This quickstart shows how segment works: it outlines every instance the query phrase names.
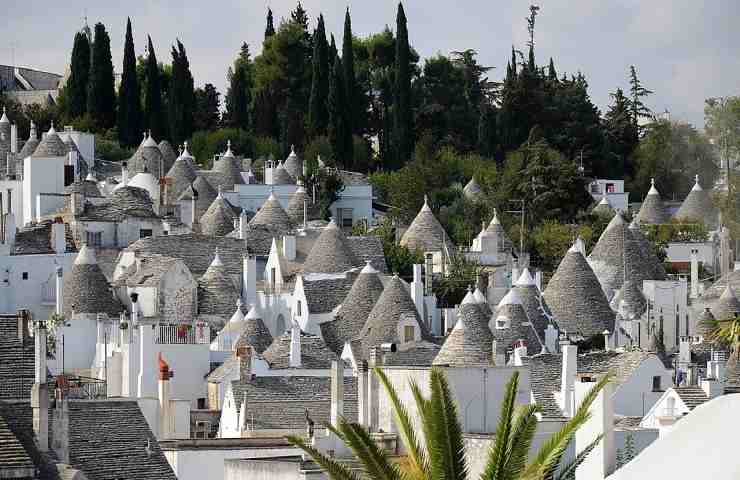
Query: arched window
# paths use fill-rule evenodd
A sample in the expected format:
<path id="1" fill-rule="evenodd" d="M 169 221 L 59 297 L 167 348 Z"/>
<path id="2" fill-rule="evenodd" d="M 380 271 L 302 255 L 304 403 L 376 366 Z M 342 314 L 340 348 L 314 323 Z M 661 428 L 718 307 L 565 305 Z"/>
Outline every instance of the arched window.
<path id="1" fill-rule="evenodd" d="M 279 314 L 276 320 L 276 335 L 279 336 L 283 334 L 285 332 L 286 328 L 284 316 L 281 314 Z"/>

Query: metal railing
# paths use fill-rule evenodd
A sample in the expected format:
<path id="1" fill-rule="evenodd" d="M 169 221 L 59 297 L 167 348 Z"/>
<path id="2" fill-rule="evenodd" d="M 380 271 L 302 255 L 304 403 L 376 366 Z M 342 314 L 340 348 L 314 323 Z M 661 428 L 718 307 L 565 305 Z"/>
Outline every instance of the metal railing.
<path id="1" fill-rule="evenodd" d="M 107 381 L 94 378 L 79 376 L 63 375 L 64 379 L 58 378 L 57 383 L 57 387 L 62 389 L 66 398 L 75 399 L 98 399 L 107 397 Z"/>
<path id="2" fill-rule="evenodd" d="M 172 325 L 158 325 L 155 331 L 155 344 L 210 344 L 210 329 L 207 325 L 199 323 L 194 327 L 188 324 Z"/>
<path id="3" fill-rule="evenodd" d="M 48 281 L 43 282 L 41 286 L 41 302 L 44 304 L 56 304 L 56 285 L 55 281 Z"/>

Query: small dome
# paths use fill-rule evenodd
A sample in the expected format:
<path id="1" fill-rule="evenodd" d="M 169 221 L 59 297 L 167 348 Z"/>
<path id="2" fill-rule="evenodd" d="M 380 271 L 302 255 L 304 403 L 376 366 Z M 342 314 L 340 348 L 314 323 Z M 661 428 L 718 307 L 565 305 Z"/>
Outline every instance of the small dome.
<path id="1" fill-rule="evenodd" d="M 728 320 L 740 315 L 740 302 L 736 296 L 732 285 L 728 282 L 723 292 L 719 298 L 711 308 L 711 312 L 718 321 Z"/>
<path id="2" fill-rule="evenodd" d="M 193 191 L 197 192 L 196 201 L 196 218 L 200 219 L 212 204 L 218 195 L 217 190 L 213 188 L 207 180 L 203 176 L 198 175 L 195 180 L 182 194 L 178 199 L 178 201 L 185 201 L 192 200 L 193 196 Z"/>
<path id="3" fill-rule="evenodd" d="M 493 362 L 492 346 L 493 338 L 486 319 L 476 304 L 463 304 L 459 309 L 456 323 L 433 361 L 433 365 L 447 365 L 457 367 L 482 366 L 491 366 Z"/>
<path id="4" fill-rule="evenodd" d="M 232 154 L 230 141 L 227 142 L 227 152 L 217 160 L 214 163 L 212 171 L 218 173 L 218 182 L 221 187 L 226 190 L 230 190 L 234 188 L 234 185 L 244 183 L 243 177 L 241 175 L 241 162 Z"/>
<path id="5" fill-rule="evenodd" d="M 286 232 L 293 229 L 292 221 L 275 196 L 272 191 L 269 197 L 251 220 L 249 225 L 262 225 L 271 230 L 282 232 Z"/>
<path id="6" fill-rule="evenodd" d="M 448 250 L 454 250 L 454 245 L 447 235 L 444 229 L 431 210 L 425 197 L 424 204 L 419 212 L 409 227 L 404 233 L 399 244 L 413 250 L 419 250 L 423 252 L 438 252 Z"/>
<path id="7" fill-rule="evenodd" d="M 655 185 L 654 179 L 651 179 L 651 187 L 641 206 L 636 218 L 640 223 L 649 224 L 662 224 L 667 222 L 668 216 L 664 205 L 660 195 Z"/>
<path id="8" fill-rule="evenodd" d="M 52 123 L 51 127 L 39 144 L 32 155 L 32 157 L 62 157 L 66 156 L 68 152 L 68 148 L 56 132 Z"/>
<path id="9" fill-rule="evenodd" d="M 272 344 L 273 338 L 263 321 L 256 306 L 253 306 L 249 311 L 244 320 L 244 326 L 242 332 L 235 344 L 235 348 L 250 346 L 260 355 Z"/>
<path id="10" fill-rule="evenodd" d="M 216 315 L 225 319 L 230 317 L 239 296 L 237 290 L 231 277 L 222 262 L 217 249 L 213 260 L 207 270 L 198 281 L 198 311 L 199 315 Z"/>
<path id="11" fill-rule="evenodd" d="M 166 176 L 171 179 L 170 191 L 173 198 L 177 198 L 195 181 L 197 174 L 191 163 L 182 155 L 176 159 Z"/>
<path id="12" fill-rule="evenodd" d="M 157 144 L 151 136 L 147 137 L 134 154 L 128 161 L 128 167 L 130 174 L 149 172 L 157 178 L 162 175 L 164 168 L 164 158 Z"/>
<path id="13" fill-rule="evenodd" d="M 480 199 L 483 194 L 482 189 L 473 176 L 463 189 L 463 193 L 466 198 L 471 201 L 476 201 Z"/>
<path id="14" fill-rule="evenodd" d="M 36 149 L 39 144 L 39 141 L 37 137 L 36 127 L 33 120 L 30 125 L 30 130 L 29 139 L 25 143 L 20 151 L 18 156 L 19 160 L 23 160 L 27 157 L 32 156 Z"/>
<path id="15" fill-rule="evenodd" d="M 160 190 L 159 183 L 156 177 L 149 172 L 145 171 L 146 172 L 138 173 L 131 178 L 127 186 L 140 188 L 146 190 L 154 203 L 155 203 L 159 200 Z"/>
<path id="16" fill-rule="evenodd" d="M 701 336 L 705 339 L 708 339 L 714 332 L 718 325 L 715 317 L 712 313 L 707 306 L 697 319 L 696 328 L 696 334 Z"/>
<path id="17" fill-rule="evenodd" d="M 293 146 L 291 146 L 291 151 L 285 161 L 283 165 L 285 169 L 289 175 L 296 179 L 303 175 L 303 160 L 296 154 Z"/>
<path id="18" fill-rule="evenodd" d="M 718 216 L 716 207 L 712 201 L 710 194 L 701 187 L 698 175 L 695 176 L 695 184 L 679 208 L 674 215 L 674 218 L 678 220 L 704 223 L 709 229 L 713 229 L 717 227 Z"/>
<path id="19" fill-rule="evenodd" d="M 112 317 L 117 317 L 123 309 L 122 305 L 114 295 L 106 278 L 98 265 L 94 249 L 83 244 L 76 258 L 71 271 L 65 279 L 63 286 L 63 297 L 64 315 L 69 320 L 73 320 L 73 312 L 77 314 L 92 314 L 105 313 Z"/>
<path id="20" fill-rule="evenodd" d="M 304 206 L 305 204 L 307 221 L 315 220 L 320 218 L 317 206 L 313 203 L 311 198 L 307 193 L 305 189 L 302 185 L 299 185 L 295 192 L 291 196 L 286 211 L 294 225 L 302 225 L 304 220 Z"/>
<path id="21" fill-rule="evenodd" d="M 305 273 L 335 273 L 344 272 L 358 266 L 359 263 L 350 249 L 342 232 L 332 220 L 323 230 L 313 245 L 305 261 L 303 268 Z"/>
<path id="22" fill-rule="evenodd" d="M 608 216 L 614 214 L 614 210 L 605 195 L 601 200 L 592 210 L 592 214 Z"/>
<path id="23" fill-rule="evenodd" d="M 234 230 L 234 221 L 238 216 L 229 202 L 219 193 L 207 210 L 200 219 L 201 228 L 204 235 L 225 236 Z"/>
<path id="24" fill-rule="evenodd" d="M 285 168 L 282 163 L 279 163 L 276 168 L 273 169 L 272 180 L 272 185 L 288 185 L 295 184 L 295 181 Z"/>

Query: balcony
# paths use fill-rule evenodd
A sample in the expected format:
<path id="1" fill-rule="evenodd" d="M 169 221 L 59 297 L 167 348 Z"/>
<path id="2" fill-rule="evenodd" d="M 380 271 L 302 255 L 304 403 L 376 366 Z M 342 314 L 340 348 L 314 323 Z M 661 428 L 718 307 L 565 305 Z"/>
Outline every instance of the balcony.
<path id="1" fill-rule="evenodd" d="M 206 324 L 198 323 L 194 327 L 188 324 L 172 325 L 157 325 L 155 329 L 155 344 L 170 344 L 168 345 L 180 344 L 184 345 L 188 344 L 192 345 L 201 344 L 210 344 L 210 328 Z"/>

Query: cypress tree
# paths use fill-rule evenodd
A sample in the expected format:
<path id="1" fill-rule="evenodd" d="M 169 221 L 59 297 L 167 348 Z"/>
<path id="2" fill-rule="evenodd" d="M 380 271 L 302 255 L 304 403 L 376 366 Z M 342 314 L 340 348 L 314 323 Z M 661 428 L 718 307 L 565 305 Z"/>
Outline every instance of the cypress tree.
<path id="1" fill-rule="evenodd" d="M 311 92 L 309 102 L 309 134 L 312 136 L 322 135 L 326 133 L 328 122 L 327 99 L 329 87 L 329 68 L 328 46 L 325 33 L 325 27 L 323 15 L 319 15 L 318 24 L 313 36 L 314 49 L 312 59 L 312 77 Z"/>
<path id="2" fill-rule="evenodd" d="M 266 40 L 275 34 L 275 31 L 273 19 L 273 15 L 272 11 L 268 6 L 268 11 L 266 21 L 266 27 L 264 37 L 265 41 Z"/>
<path id="3" fill-rule="evenodd" d="M 329 68 L 333 68 L 333 59 L 338 56 L 338 52 L 334 36 L 335 35 L 331 34 L 331 41 L 330 43 L 328 56 L 329 62 Z"/>
<path id="4" fill-rule="evenodd" d="M 351 168 L 352 150 L 352 137 L 351 132 L 348 128 L 346 117 L 347 113 L 346 100 L 344 89 L 343 66 L 339 57 L 335 56 L 334 65 L 332 69 L 329 85 L 328 105 L 329 109 L 329 138 L 334 154 L 334 158 L 336 163 L 347 168 Z"/>
<path id="5" fill-rule="evenodd" d="M 355 69 L 353 46 L 353 39 L 349 7 L 347 7 L 345 15 L 343 42 L 342 63 L 344 71 L 345 93 L 348 110 L 348 128 L 355 134 L 356 130 L 360 122 L 358 121 L 360 113 L 357 108 Z"/>
<path id="6" fill-rule="evenodd" d="M 517 76 L 517 65 L 516 52 L 512 44 L 511 55 L 511 74 L 512 72 L 511 80 L 514 80 Z"/>
<path id="7" fill-rule="evenodd" d="M 169 102 L 170 135 L 173 141 L 177 144 L 189 138 L 193 131 L 193 115 L 195 106 L 194 83 L 185 49 L 182 43 L 178 39 L 172 49 L 172 73 Z"/>
<path id="8" fill-rule="evenodd" d="M 110 39 L 104 25 L 100 22 L 95 25 L 94 32 L 94 41 L 92 50 L 91 71 L 88 87 L 87 110 L 98 128 L 105 129 L 113 127 L 116 121 L 116 100 L 113 69 L 110 48 Z"/>
<path id="9" fill-rule="evenodd" d="M 141 115 L 140 90 L 136 70 L 136 60 L 130 17 L 127 21 L 124 52 L 122 78 L 119 90 L 118 122 L 117 126 L 120 145 L 133 146 L 137 145 L 141 131 Z"/>
<path id="10" fill-rule="evenodd" d="M 154 137 L 160 139 L 165 138 L 166 128 L 162 103 L 162 91 L 159 67 L 157 61 L 151 38 L 149 35 L 148 40 L 148 56 L 146 62 L 146 78 L 145 101 L 144 109 L 145 113 L 146 126 Z"/>
<path id="11" fill-rule="evenodd" d="M 548 79 L 551 81 L 558 81 L 557 74 L 552 57 L 551 56 L 550 61 L 548 68 Z"/>
<path id="12" fill-rule="evenodd" d="M 228 124 L 234 127 L 246 130 L 250 129 L 250 112 L 252 81 L 252 67 L 248 44 L 243 43 L 238 57 L 228 75 L 229 82 L 229 86 L 226 97 L 226 117 L 228 120 Z"/>
<path id="13" fill-rule="evenodd" d="M 87 36 L 83 32 L 78 32 L 75 36 L 73 49 L 71 59 L 71 69 L 69 78 L 67 82 L 66 91 L 68 106 L 68 113 L 71 118 L 79 117 L 87 111 L 87 101 L 88 85 L 90 70 L 90 47 Z"/>
<path id="14" fill-rule="evenodd" d="M 394 141 L 395 157 L 394 168 L 401 168 L 409 159 L 413 150 L 414 141 L 413 136 L 413 126 L 411 96 L 411 89 L 410 54 L 408 40 L 407 22 L 402 3 L 399 2 L 398 7 L 396 26 L 397 37 L 396 42 L 395 69 L 394 102 Z"/>

